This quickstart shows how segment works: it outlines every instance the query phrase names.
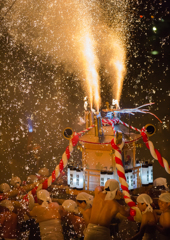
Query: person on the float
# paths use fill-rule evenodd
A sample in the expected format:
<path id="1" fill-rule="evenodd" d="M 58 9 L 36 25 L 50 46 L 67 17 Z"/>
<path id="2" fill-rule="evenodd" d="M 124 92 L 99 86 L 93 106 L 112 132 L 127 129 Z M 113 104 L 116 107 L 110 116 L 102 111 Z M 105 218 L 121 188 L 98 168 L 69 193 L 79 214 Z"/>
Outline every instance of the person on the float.
<path id="1" fill-rule="evenodd" d="M 43 240 L 64 240 L 62 227 L 61 222 L 61 208 L 58 203 L 54 202 L 51 201 L 50 195 L 48 191 L 43 189 L 37 192 L 38 206 L 35 206 L 31 211 L 27 213 L 29 217 L 34 217 L 39 224 L 40 228 L 40 232 L 41 238 Z"/>
<path id="2" fill-rule="evenodd" d="M 161 234 L 161 240 L 169 240 L 170 238 L 170 193 L 163 193 L 159 196 L 158 203 L 159 207 L 162 212 L 162 213 L 159 218 L 159 225 L 157 225 L 157 228 L 158 230 Z"/>
<path id="3" fill-rule="evenodd" d="M 130 212 L 130 208 L 127 206 L 121 206 L 115 199 L 115 198 L 123 195 L 119 189 L 119 182 L 113 179 L 110 179 L 106 182 L 104 187 L 98 186 L 95 190 L 95 196 L 93 202 L 91 213 L 85 235 L 85 240 L 92 240 L 96 239 L 101 240 L 107 240 L 111 239 L 110 236 L 110 229 L 109 229 L 111 221 L 118 213 L 126 217 L 128 217 Z"/>
<path id="4" fill-rule="evenodd" d="M 92 206 L 94 197 L 91 195 L 85 192 L 82 192 L 78 194 L 76 198 L 77 205 L 79 206 L 79 213 L 80 211 L 83 215 L 86 225 L 88 225 L 90 216 L 91 214 Z"/>
<path id="5" fill-rule="evenodd" d="M 17 239 L 18 231 L 18 221 L 17 214 L 12 211 L 14 211 L 14 207 L 11 201 L 9 200 L 2 200 L 4 201 L 0 202 L 0 237 L 2 237 L 2 239 L 9 240 L 13 240 Z"/>
<path id="6" fill-rule="evenodd" d="M 150 196 L 146 194 L 142 194 L 138 196 L 136 200 L 137 202 L 137 206 L 140 210 L 142 214 L 142 219 L 140 229 L 138 233 L 129 240 L 133 240 L 138 239 L 146 240 L 150 240 L 155 239 L 155 233 L 157 221 L 157 219 L 156 215 L 153 211 L 153 209 L 151 205 L 153 201 L 152 200 Z"/>
<path id="7" fill-rule="evenodd" d="M 77 204 L 75 201 L 71 200 L 65 200 L 62 205 L 62 207 L 64 208 L 64 212 L 63 210 L 62 214 L 63 229 L 64 235 L 64 239 L 72 239 L 83 238 L 84 234 L 83 232 L 86 226 L 85 227 L 85 222 L 83 218 L 80 215 Z"/>

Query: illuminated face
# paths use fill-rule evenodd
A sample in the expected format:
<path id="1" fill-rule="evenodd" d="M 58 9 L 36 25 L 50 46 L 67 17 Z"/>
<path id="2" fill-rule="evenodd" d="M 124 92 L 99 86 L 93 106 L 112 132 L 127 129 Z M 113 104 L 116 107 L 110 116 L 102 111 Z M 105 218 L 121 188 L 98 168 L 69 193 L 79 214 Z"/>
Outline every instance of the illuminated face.
<path id="1" fill-rule="evenodd" d="M 146 203 L 137 203 L 137 207 L 139 208 L 141 212 L 145 211 L 145 210 L 147 206 L 146 207 Z"/>
<path id="2" fill-rule="evenodd" d="M 170 205 L 170 202 L 166 202 L 159 200 L 158 199 L 158 204 L 161 211 L 167 211 L 165 210 L 169 209 Z"/>

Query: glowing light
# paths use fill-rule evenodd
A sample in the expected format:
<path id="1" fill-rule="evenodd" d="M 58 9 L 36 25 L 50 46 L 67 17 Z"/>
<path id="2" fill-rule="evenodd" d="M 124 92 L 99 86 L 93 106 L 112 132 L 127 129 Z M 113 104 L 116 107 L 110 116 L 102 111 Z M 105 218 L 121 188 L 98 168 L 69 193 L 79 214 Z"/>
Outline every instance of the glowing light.
<path id="1" fill-rule="evenodd" d="M 93 100 L 94 98 L 94 103 L 97 109 L 97 111 L 99 111 L 100 101 L 99 88 L 99 84 L 98 65 L 99 63 L 97 58 L 95 54 L 94 47 L 95 42 L 94 41 L 88 32 L 86 32 L 83 39 L 82 38 L 83 44 L 82 42 L 83 46 L 82 47 L 83 51 L 85 75 L 85 79 L 88 86 L 89 96 L 91 108 L 92 109 L 93 104 Z"/>
<path id="2" fill-rule="evenodd" d="M 155 33 L 157 30 L 158 29 L 154 26 L 153 25 L 152 29 Z"/>
<path id="3" fill-rule="evenodd" d="M 120 40 L 116 40 L 118 41 L 114 41 L 113 44 L 115 54 L 113 58 L 110 62 L 110 66 L 114 67 L 113 68 L 113 74 L 112 72 L 113 80 L 113 81 L 117 83 L 113 85 L 113 90 L 116 100 L 117 98 L 118 103 L 119 103 L 121 95 L 122 88 L 123 82 L 124 77 L 126 73 L 125 62 L 126 55 L 125 52 L 123 45 Z"/>
<path id="4" fill-rule="evenodd" d="M 159 52 L 155 50 L 150 52 L 152 53 L 150 54 L 154 55 L 158 55 L 159 53 Z"/>

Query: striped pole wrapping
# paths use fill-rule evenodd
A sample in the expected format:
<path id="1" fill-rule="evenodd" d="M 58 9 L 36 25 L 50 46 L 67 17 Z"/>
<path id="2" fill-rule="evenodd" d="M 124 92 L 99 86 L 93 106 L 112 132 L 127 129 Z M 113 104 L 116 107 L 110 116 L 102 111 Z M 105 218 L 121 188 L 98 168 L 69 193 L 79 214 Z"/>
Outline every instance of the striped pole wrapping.
<path id="1" fill-rule="evenodd" d="M 146 146 L 150 151 L 151 154 L 154 159 L 158 160 L 158 161 L 163 168 L 165 168 L 166 171 L 169 175 L 170 173 L 170 167 L 166 159 L 161 156 L 160 152 L 156 149 L 154 147 L 153 143 L 150 141 L 149 141 L 147 136 L 145 127 L 143 127 L 141 131 L 141 134 L 143 138 L 143 140 Z"/>
<path id="2" fill-rule="evenodd" d="M 106 124 L 111 125 L 113 124 L 111 123 L 118 124 L 119 123 L 119 119 L 117 118 L 113 119 L 102 119 L 102 124 L 104 125 L 108 125 Z"/>
<path id="3" fill-rule="evenodd" d="M 141 132 L 141 130 L 135 127 L 131 126 L 117 118 L 118 119 L 111 119 L 113 120 L 109 119 L 102 119 L 103 126 L 104 125 L 108 124 L 109 125 L 116 124 L 120 123 L 128 128 L 132 128 L 131 129 L 136 131 Z"/>
<path id="4" fill-rule="evenodd" d="M 119 146 L 115 144 L 116 140 L 115 136 L 111 141 L 111 145 L 114 150 L 115 150 L 115 159 L 117 171 L 117 173 L 119 177 L 119 182 L 121 183 L 121 187 L 123 191 L 125 201 L 130 207 L 135 206 L 135 203 L 131 200 L 128 188 L 128 185 L 126 181 L 125 173 L 122 161 L 122 157 L 121 150 L 123 146 L 123 140 L 122 143 L 120 146 L 119 148 Z"/>
<path id="5" fill-rule="evenodd" d="M 88 128 L 78 133 L 79 137 L 80 136 L 85 133 L 87 132 L 95 126 L 96 125 L 93 125 Z"/>
<path id="6" fill-rule="evenodd" d="M 126 181 L 125 173 L 122 161 L 122 157 L 121 150 L 122 149 L 124 144 L 122 140 L 122 144 L 119 146 L 115 144 L 116 142 L 116 137 L 114 137 L 111 141 L 111 145 L 112 147 L 115 151 L 115 159 L 117 171 L 117 173 L 119 177 L 119 182 L 121 183 L 121 187 L 124 195 L 124 199 L 127 204 L 130 208 L 130 216 L 127 218 L 131 221 L 134 221 L 141 222 L 142 216 L 141 217 L 141 212 L 138 207 L 137 208 L 135 202 L 132 201 L 129 193 L 128 186 L 127 182 Z"/>
<path id="7" fill-rule="evenodd" d="M 119 122 L 123 125 L 127 127 L 132 129 L 133 130 L 140 132 L 141 132 L 141 130 L 132 126 L 131 126 L 124 122 L 119 119 Z"/>
<path id="8" fill-rule="evenodd" d="M 23 200 L 26 202 L 28 202 L 28 195 L 32 194 L 34 198 L 35 201 L 37 201 L 36 196 L 36 192 L 42 189 L 46 189 L 58 178 L 60 174 L 67 165 L 67 164 L 72 152 L 73 152 L 73 146 L 74 148 L 77 144 L 79 140 L 79 136 L 80 136 L 94 127 L 94 125 L 92 125 L 92 126 L 78 133 L 73 133 L 73 135 L 69 142 L 69 144 L 66 149 L 62 156 L 62 157 L 59 163 L 56 167 L 54 171 L 53 171 L 51 176 L 42 183 L 37 186 L 33 189 L 26 195 L 24 196 Z"/>

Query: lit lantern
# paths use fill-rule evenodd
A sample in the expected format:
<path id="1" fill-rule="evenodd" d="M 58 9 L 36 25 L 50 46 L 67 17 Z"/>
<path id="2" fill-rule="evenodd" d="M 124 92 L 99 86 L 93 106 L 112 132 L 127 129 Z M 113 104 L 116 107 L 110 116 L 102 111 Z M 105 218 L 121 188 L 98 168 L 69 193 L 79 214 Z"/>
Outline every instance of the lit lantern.
<path id="1" fill-rule="evenodd" d="M 70 166 L 68 164 L 67 171 L 67 185 L 70 186 Z"/>
<path id="2" fill-rule="evenodd" d="M 129 177 L 129 190 L 133 189 L 133 180 L 134 182 L 133 173 L 131 169 L 130 169 L 128 173 Z"/>
<path id="3" fill-rule="evenodd" d="M 141 169 L 142 171 L 141 166 L 141 164 L 137 159 L 136 163 L 136 167 L 140 167 L 139 170 L 139 175 L 141 178 Z"/>
<path id="4" fill-rule="evenodd" d="M 126 181 L 129 187 L 129 179 L 130 181 L 129 176 L 129 170 L 127 169 L 126 168 L 125 173 Z"/>
<path id="5" fill-rule="evenodd" d="M 114 179 L 113 171 L 108 171 L 106 174 L 106 178 L 105 176 L 106 180 L 106 181 L 110 179 Z"/>
<path id="6" fill-rule="evenodd" d="M 146 165 L 142 165 L 142 174 L 141 175 L 142 185 L 148 185 L 149 183 L 149 171 L 148 164 L 144 164 Z"/>
<path id="7" fill-rule="evenodd" d="M 150 163 L 148 164 L 149 168 L 148 166 L 149 170 L 149 184 L 152 184 L 153 182 L 153 167 L 152 163 Z"/>
<path id="8" fill-rule="evenodd" d="M 70 187 L 72 188 L 76 188 L 76 168 L 74 167 L 70 167 Z"/>
<path id="9" fill-rule="evenodd" d="M 76 172 L 76 188 L 80 190 L 84 189 L 83 188 L 83 182 L 84 184 L 83 177 L 83 168 L 79 169 L 77 169 Z"/>
<path id="10" fill-rule="evenodd" d="M 104 186 L 107 178 L 107 172 L 104 170 L 103 169 L 100 173 L 100 186 Z"/>
<path id="11" fill-rule="evenodd" d="M 133 172 L 133 189 L 136 189 L 137 187 L 137 179 L 138 181 L 137 177 L 137 173 L 138 169 L 134 169 Z"/>

